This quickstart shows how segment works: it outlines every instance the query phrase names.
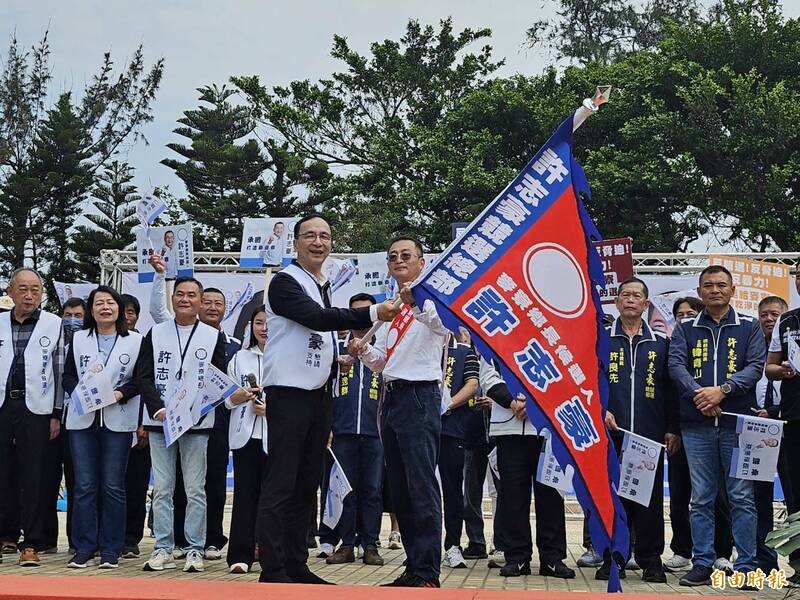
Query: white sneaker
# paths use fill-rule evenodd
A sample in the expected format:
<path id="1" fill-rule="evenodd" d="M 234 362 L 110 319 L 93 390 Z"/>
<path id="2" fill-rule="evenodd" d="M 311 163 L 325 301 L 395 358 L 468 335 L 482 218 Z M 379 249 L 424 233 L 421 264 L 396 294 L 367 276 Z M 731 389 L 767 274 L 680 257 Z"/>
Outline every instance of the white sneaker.
<path id="1" fill-rule="evenodd" d="M 173 554 L 165 549 L 160 548 L 155 550 L 154 550 L 150 558 L 143 566 L 143 570 L 148 571 L 161 571 L 167 569 L 175 569 L 176 565 L 173 558 Z"/>
<path id="2" fill-rule="evenodd" d="M 691 564 L 691 560 L 675 553 L 672 557 L 663 562 L 664 569 L 671 572 L 683 570 L 687 569 Z"/>
<path id="3" fill-rule="evenodd" d="M 210 560 L 220 560 L 222 557 L 221 551 L 217 547 L 213 546 L 209 546 L 209 547 L 205 549 L 204 556 L 205 554 L 205 559 Z"/>
<path id="4" fill-rule="evenodd" d="M 494 550 L 489 556 L 487 564 L 488 568 L 500 568 L 504 566 L 506 561 L 505 562 L 504 551 Z"/>
<path id="5" fill-rule="evenodd" d="M 232 574 L 244 574 L 248 573 L 249 569 L 247 564 L 243 563 L 235 563 L 229 567 L 229 572 Z"/>
<path id="6" fill-rule="evenodd" d="M 633 556 L 631 556 L 626 564 L 626 569 L 628 570 L 635 571 L 640 570 L 640 567 Z"/>
<path id="7" fill-rule="evenodd" d="M 461 550 L 459 546 L 452 546 L 445 552 L 445 558 L 443 562 L 444 566 L 452 568 L 467 568 L 467 565 L 463 557 Z"/>
<path id="8" fill-rule="evenodd" d="M 319 550 L 317 554 L 317 558 L 327 558 L 334 554 L 335 550 L 334 545 L 327 543 L 323 543 L 319 545 Z"/>
<path id="9" fill-rule="evenodd" d="M 186 559 L 183 571 L 188 573 L 199 572 L 204 572 L 204 565 L 202 556 L 200 552 L 196 550 L 189 550 L 186 555 Z"/>
<path id="10" fill-rule="evenodd" d="M 595 568 L 600 567 L 603 563 L 603 557 L 597 553 L 591 545 L 577 560 L 577 567 L 591 567 Z"/>
<path id="11" fill-rule="evenodd" d="M 186 554 L 186 553 L 183 548 L 179 548 L 177 547 L 173 549 L 173 558 L 175 559 L 179 559 L 183 558 Z"/>
<path id="12" fill-rule="evenodd" d="M 713 565 L 713 570 L 720 570 L 725 572 L 729 576 L 733 575 L 734 571 L 734 567 L 730 560 L 726 558 L 717 558 Z"/>
<path id="13" fill-rule="evenodd" d="M 401 534 L 397 531 L 391 531 L 388 541 L 388 548 L 393 550 L 402 549 Z"/>

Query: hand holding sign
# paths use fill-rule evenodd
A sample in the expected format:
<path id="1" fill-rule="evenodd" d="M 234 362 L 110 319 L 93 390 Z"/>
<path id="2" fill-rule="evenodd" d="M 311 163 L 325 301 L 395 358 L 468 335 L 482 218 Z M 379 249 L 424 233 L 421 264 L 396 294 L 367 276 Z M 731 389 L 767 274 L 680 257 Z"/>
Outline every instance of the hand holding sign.
<path id="1" fill-rule="evenodd" d="M 162 257 L 158 254 L 154 252 L 149 258 L 149 263 L 157 273 L 162 274 L 166 272 L 166 264 Z"/>

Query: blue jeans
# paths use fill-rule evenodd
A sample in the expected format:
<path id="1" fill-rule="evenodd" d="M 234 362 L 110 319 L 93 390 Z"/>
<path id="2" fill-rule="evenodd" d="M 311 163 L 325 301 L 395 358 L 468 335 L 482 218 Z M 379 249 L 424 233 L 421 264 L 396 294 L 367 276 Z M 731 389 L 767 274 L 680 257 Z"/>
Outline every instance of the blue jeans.
<path id="1" fill-rule="evenodd" d="M 177 459 L 179 448 L 184 487 L 187 498 L 187 503 L 184 530 L 188 550 L 203 552 L 207 530 L 205 484 L 207 460 L 206 456 L 208 439 L 208 435 L 204 433 L 186 433 L 170 446 L 166 447 L 163 433 L 150 431 L 149 442 L 154 476 L 153 507 L 153 529 L 156 540 L 153 549 L 165 549 L 171 552 L 174 548 L 173 516 L 174 512 L 173 497 L 175 485 Z"/>
<path id="2" fill-rule="evenodd" d="M 419 382 L 386 391 L 381 416 L 381 434 L 384 447 L 388 480 L 407 557 L 407 570 L 427 581 L 439 578 L 442 549 L 442 504 L 440 487 L 436 477 L 441 429 L 440 405 L 441 399 L 438 382 Z"/>
<path id="3" fill-rule="evenodd" d="M 68 438 L 74 467 L 74 484 L 72 538 L 77 553 L 91 556 L 98 548 L 102 558 L 118 558 L 124 546 L 126 515 L 125 475 L 132 437 L 130 432 L 115 432 L 103 427 L 92 427 L 82 430 L 70 430 Z M 102 495 L 102 508 L 100 520 L 98 524 L 98 494 Z"/>
<path id="4" fill-rule="evenodd" d="M 714 509 L 718 486 L 726 485 L 730 507 L 733 538 L 738 554 L 734 567 L 737 571 L 748 572 L 756 569 L 756 541 L 757 517 L 755 505 L 753 481 L 729 477 L 733 449 L 737 443 L 736 430 L 717 427 L 695 426 L 682 429 L 682 436 L 688 460 L 692 490 L 690 518 L 693 544 L 693 566 L 712 567 L 716 557 L 714 549 L 714 528 L 715 522 Z"/>
<path id="5" fill-rule="evenodd" d="M 382 508 L 383 458 L 383 448 L 379 438 L 370 436 L 341 434 L 334 435 L 332 449 L 354 491 L 344 498 L 343 511 L 335 530 L 345 546 L 354 546 L 358 534 L 359 543 L 365 548 L 369 545 L 375 545 L 380 531 Z"/>

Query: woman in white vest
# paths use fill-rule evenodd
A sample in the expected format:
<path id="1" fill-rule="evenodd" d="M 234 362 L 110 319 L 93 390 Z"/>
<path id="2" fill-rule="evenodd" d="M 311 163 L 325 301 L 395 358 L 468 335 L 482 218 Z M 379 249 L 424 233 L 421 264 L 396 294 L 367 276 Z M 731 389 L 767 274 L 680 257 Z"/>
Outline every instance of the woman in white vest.
<path id="1" fill-rule="evenodd" d="M 127 330 L 121 297 L 110 287 L 100 286 L 90 293 L 83 329 L 74 334 L 64 363 L 63 386 L 69 398 L 65 418 L 74 468 L 74 509 L 72 537 L 76 552 L 68 564 L 72 568 L 88 568 L 96 551 L 100 551 L 100 568 L 116 568 L 124 543 L 126 509 L 125 474 L 132 435 L 139 425 L 140 405 L 137 362 L 139 357 L 142 335 Z M 102 514 L 98 520 L 98 503 L 102 503 Z"/>
<path id="2" fill-rule="evenodd" d="M 228 399 L 225 405 L 232 410 L 229 429 L 229 444 L 233 454 L 234 476 L 234 492 L 227 560 L 231 573 L 243 574 L 250 570 L 254 557 L 256 520 L 263 471 L 267 455 L 267 436 L 266 403 L 243 400 L 236 404 Z M 266 307 L 262 306 L 256 309 L 250 320 L 250 339 L 246 348 L 237 352 L 228 364 L 228 375 L 237 383 L 246 388 L 251 388 L 250 374 L 254 377 L 256 385 L 260 387 L 263 359 L 267 337 Z"/>

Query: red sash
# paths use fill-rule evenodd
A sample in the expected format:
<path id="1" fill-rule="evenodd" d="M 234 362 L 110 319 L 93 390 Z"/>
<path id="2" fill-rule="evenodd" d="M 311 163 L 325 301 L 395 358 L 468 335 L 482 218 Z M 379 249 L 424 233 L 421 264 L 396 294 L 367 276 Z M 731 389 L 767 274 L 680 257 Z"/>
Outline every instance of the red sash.
<path id="1" fill-rule="evenodd" d="M 396 348 L 412 323 L 415 317 L 410 306 L 404 304 L 400 312 L 393 320 L 390 325 L 386 343 L 386 357 L 387 362 L 391 357 Z"/>

